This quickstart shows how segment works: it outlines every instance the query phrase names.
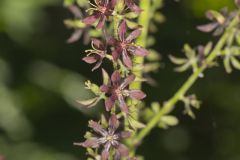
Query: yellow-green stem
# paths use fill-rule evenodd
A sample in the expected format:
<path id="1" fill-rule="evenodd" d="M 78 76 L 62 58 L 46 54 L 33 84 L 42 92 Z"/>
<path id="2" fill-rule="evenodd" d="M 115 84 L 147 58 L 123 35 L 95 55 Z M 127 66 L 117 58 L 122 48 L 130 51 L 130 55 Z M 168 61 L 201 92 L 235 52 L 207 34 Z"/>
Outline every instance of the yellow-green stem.
<path id="1" fill-rule="evenodd" d="M 227 40 L 229 35 L 232 33 L 231 31 L 233 27 L 239 23 L 239 18 L 237 15 L 236 18 L 233 19 L 229 26 L 226 30 L 223 36 L 222 36 L 217 44 L 208 57 L 206 61 L 206 64 L 201 67 L 194 72 L 182 86 L 171 99 L 167 102 L 165 104 L 161 110 L 150 120 L 144 129 L 140 131 L 136 138 L 134 142 L 137 143 L 141 142 L 142 139 L 156 126 L 163 115 L 167 114 L 173 110 L 174 109 L 174 105 L 178 102 L 180 98 L 186 94 L 186 93 L 196 81 L 201 73 L 208 67 L 208 65 L 212 63 L 218 55 L 220 50 L 223 48 L 226 43 Z"/>
<path id="2" fill-rule="evenodd" d="M 139 25 L 143 26 L 142 31 L 142 33 L 139 38 L 138 38 L 136 43 L 140 46 L 145 47 L 146 47 L 148 33 L 149 27 L 149 23 L 151 10 L 150 6 L 151 8 L 150 0 L 141 0 L 140 3 L 140 7 L 141 9 L 142 7 L 143 11 L 140 15 L 138 21 Z M 142 70 L 141 66 L 144 62 L 144 57 L 135 56 L 133 59 L 133 64 L 134 62 L 133 68 L 133 72 L 138 78 L 142 78 Z M 143 82 L 133 82 L 130 86 L 131 89 L 141 89 L 142 83 Z"/>

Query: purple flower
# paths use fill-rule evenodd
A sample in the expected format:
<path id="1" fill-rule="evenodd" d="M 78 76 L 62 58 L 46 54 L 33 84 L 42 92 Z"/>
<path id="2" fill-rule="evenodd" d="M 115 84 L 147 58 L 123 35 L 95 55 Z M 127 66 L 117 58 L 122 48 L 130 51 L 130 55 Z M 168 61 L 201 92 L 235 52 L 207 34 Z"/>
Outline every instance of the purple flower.
<path id="1" fill-rule="evenodd" d="M 222 34 L 230 22 L 233 17 L 235 16 L 235 12 L 233 12 L 229 14 L 227 8 L 223 8 L 219 13 L 214 11 L 208 11 L 206 14 L 207 19 L 208 19 L 213 22 L 211 22 L 207 24 L 203 25 L 197 26 L 197 29 L 203 32 L 210 32 L 214 31 L 213 34 L 214 36 L 218 36 Z"/>
<path id="2" fill-rule="evenodd" d="M 128 97 L 135 99 L 140 100 L 146 97 L 145 93 L 139 90 L 132 90 L 128 89 L 128 85 L 135 80 L 135 76 L 133 75 L 131 75 L 124 79 L 122 79 L 119 72 L 117 71 L 115 71 L 111 76 L 111 80 L 108 80 L 108 85 L 104 84 L 100 87 L 101 91 L 105 93 L 108 96 L 106 100 L 105 101 L 105 106 L 107 111 L 110 111 L 114 104 L 117 102 L 122 112 L 127 113 L 128 113 L 128 109 L 127 105 L 125 101 L 125 98 Z"/>
<path id="3" fill-rule="evenodd" d="M 84 142 L 80 143 L 74 143 L 74 145 L 78 145 L 87 148 L 97 148 L 102 147 L 101 156 L 101 160 L 108 160 L 110 156 L 110 150 L 113 149 L 114 151 L 114 160 L 119 160 L 123 157 L 127 157 L 129 153 L 128 154 L 128 149 L 125 145 L 120 142 L 122 140 L 130 137 L 131 136 L 130 132 L 126 131 L 116 132 L 119 127 L 119 122 L 116 116 L 117 115 L 112 115 L 109 120 L 108 123 L 108 128 L 104 128 L 103 126 L 98 123 L 94 121 L 89 121 L 89 127 L 93 129 L 97 134 L 96 136 L 93 136 L 89 138 Z"/>
<path id="4" fill-rule="evenodd" d="M 118 39 L 118 40 L 114 38 L 109 38 L 108 43 L 114 47 L 115 48 L 112 53 L 113 58 L 115 61 L 117 60 L 122 56 L 123 63 L 129 68 L 132 68 L 132 61 L 130 57 L 130 55 L 145 56 L 149 53 L 147 50 L 133 43 L 133 39 L 134 41 L 141 33 L 140 29 L 137 29 L 133 31 L 126 37 L 127 28 L 125 20 L 120 24 L 118 31 L 119 38 Z"/>
<path id="5" fill-rule="evenodd" d="M 89 54 L 87 56 L 83 58 L 83 62 L 84 61 L 87 63 L 91 64 L 96 63 L 92 70 L 93 71 L 97 69 L 101 66 L 102 62 L 105 57 L 106 53 L 106 47 L 100 40 L 93 38 L 92 41 L 92 48 L 94 49 L 88 50 L 85 51 Z"/>
<path id="6" fill-rule="evenodd" d="M 89 9 L 91 11 L 93 11 L 93 13 L 89 16 L 84 19 L 83 18 L 83 23 L 88 24 L 93 24 L 97 21 L 98 21 L 97 28 L 100 29 L 104 27 L 105 22 L 109 16 L 111 16 L 113 11 L 116 4 L 116 0 L 95 0 L 95 3 L 97 4 L 93 4 L 89 3 L 94 7 Z"/>
<path id="7" fill-rule="evenodd" d="M 89 33 L 89 27 L 85 26 L 87 27 L 79 28 L 75 28 L 75 30 L 70 37 L 69 39 L 68 37 L 67 43 L 73 43 L 77 41 L 82 37 L 83 37 L 84 44 L 88 44 L 90 41 L 90 37 L 88 31 Z M 83 14 L 79 7 L 75 5 L 72 5 L 68 7 L 68 9 L 75 17 L 77 19 L 81 20 L 84 14 L 84 12 Z M 72 28 L 73 26 L 72 27 L 69 23 L 68 25 L 68 21 L 65 21 L 65 25 Z"/>
<path id="8" fill-rule="evenodd" d="M 133 0 L 125 0 L 125 3 L 128 8 L 130 8 L 130 10 L 134 12 L 139 13 L 143 10 L 133 2 L 135 1 Z"/>

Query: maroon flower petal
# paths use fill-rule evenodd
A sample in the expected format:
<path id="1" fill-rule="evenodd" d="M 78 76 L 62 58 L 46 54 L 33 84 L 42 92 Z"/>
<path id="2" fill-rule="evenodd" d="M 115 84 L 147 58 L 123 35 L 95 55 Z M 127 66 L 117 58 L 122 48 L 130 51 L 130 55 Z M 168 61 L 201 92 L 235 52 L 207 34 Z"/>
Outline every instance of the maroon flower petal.
<path id="1" fill-rule="evenodd" d="M 139 13 L 143 10 L 137 6 L 133 1 L 134 0 L 125 0 L 125 1 L 127 5 L 133 12 Z"/>
<path id="2" fill-rule="evenodd" d="M 122 50 L 120 49 L 115 49 L 114 51 L 113 49 L 112 56 L 114 61 L 118 60 L 120 56 L 120 54 Z"/>
<path id="3" fill-rule="evenodd" d="M 83 30 L 81 29 L 77 29 L 77 31 L 76 29 L 67 41 L 67 43 L 73 43 L 79 40 L 81 37 L 83 33 Z"/>
<path id="4" fill-rule="evenodd" d="M 72 5 L 68 7 L 68 10 L 77 18 L 82 18 L 82 13 L 80 9 L 78 9 L 80 8 L 75 5 Z"/>
<path id="5" fill-rule="evenodd" d="M 140 47 L 136 47 L 133 54 L 140 56 L 145 56 L 149 54 L 149 52 L 144 48 Z"/>
<path id="6" fill-rule="evenodd" d="M 114 133 L 116 130 L 119 126 L 119 122 L 116 115 L 113 114 L 110 118 L 108 123 L 110 128 L 111 128 Z"/>
<path id="7" fill-rule="evenodd" d="M 115 5 L 116 7 L 117 0 L 111 0 L 109 4 L 108 8 L 113 9 L 114 9 Z"/>
<path id="8" fill-rule="evenodd" d="M 96 70 L 97 69 L 101 66 L 102 62 L 103 59 L 100 59 L 93 68 L 92 71 Z"/>
<path id="9" fill-rule="evenodd" d="M 106 16 L 102 15 L 100 18 L 98 23 L 96 27 L 98 29 L 102 29 L 104 25 L 106 20 Z"/>
<path id="10" fill-rule="evenodd" d="M 81 143 L 74 143 L 74 145 L 81 146 L 86 148 L 91 147 L 91 148 L 95 148 L 99 147 L 98 140 L 98 139 L 94 137 L 90 139 L 88 139 L 85 141 Z"/>
<path id="11" fill-rule="evenodd" d="M 99 15 L 98 14 L 94 14 L 94 15 L 89 16 L 83 19 L 82 22 L 86 24 L 90 25 L 96 22 L 99 17 Z"/>
<path id="12" fill-rule="evenodd" d="M 213 35 L 216 36 L 218 36 L 222 34 L 224 31 L 224 27 L 219 27 L 214 31 Z"/>
<path id="13" fill-rule="evenodd" d="M 135 30 L 129 34 L 129 35 L 126 39 L 127 42 L 130 42 L 140 36 L 141 32 L 141 30 L 139 29 L 137 29 Z"/>
<path id="14" fill-rule="evenodd" d="M 108 39 L 107 37 L 107 42 L 108 44 L 113 46 L 117 44 L 118 42 L 118 40 L 114 39 L 116 38 L 110 37 Z"/>
<path id="15" fill-rule="evenodd" d="M 112 75 L 111 76 L 111 81 L 115 84 L 116 84 L 120 83 L 121 79 L 121 75 L 120 75 L 119 71 L 114 71 Z"/>
<path id="16" fill-rule="evenodd" d="M 218 25 L 218 23 L 208 23 L 210 24 L 202 25 L 198 26 L 197 29 L 203 32 L 210 32 L 214 30 Z"/>
<path id="17" fill-rule="evenodd" d="M 131 137 L 131 132 L 127 131 L 123 131 L 119 133 L 121 134 L 119 135 L 121 139 L 126 139 L 130 137 Z"/>
<path id="18" fill-rule="evenodd" d="M 104 149 L 101 154 L 101 160 L 108 160 L 109 158 L 109 151 L 105 149 Z"/>
<path id="19" fill-rule="evenodd" d="M 121 157 L 127 157 L 129 154 L 128 148 L 124 145 L 123 144 L 119 144 L 118 148 L 117 149 L 118 152 L 120 153 Z"/>
<path id="20" fill-rule="evenodd" d="M 106 111 L 110 111 L 112 108 L 115 102 L 116 101 L 112 101 L 114 100 L 110 97 L 111 98 L 107 98 L 105 101 L 105 105 Z"/>
<path id="21" fill-rule="evenodd" d="M 108 93 L 110 88 L 108 88 L 110 87 L 106 85 L 102 85 L 100 88 L 101 92 Z"/>
<path id="22" fill-rule="evenodd" d="M 147 95 L 143 92 L 139 90 L 132 90 L 128 91 L 129 96 L 134 99 L 140 100 L 145 98 L 146 96 Z"/>
<path id="23" fill-rule="evenodd" d="M 126 34 L 127 28 L 126 22 L 124 19 L 120 25 L 119 24 L 118 32 L 120 41 L 124 41 L 125 37 L 125 32 Z"/>
<path id="24" fill-rule="evenodd" d="M 98 49 L 103 50 L 104 49 L 104 45 L 103 45 L 102 41 L 99 40 L 95 38 L 92 38 L 92 43 L 94 46 L 94 48 L 95 46 L 97 50 Z"/>
<path id="25" fill-rule="evenodd" d="M 86 56 L 88 57 L 83 57 L 85 58 L 81 59 L 87 63 L 92 64 L 96 62 L 98 61 L 96 60 L 98 60 L 96 56 Z"/>
<path id="26" fill-rule="evenodd" d="M 119 95 L 118 98 L 119 104 L 119 108 L 120 106 L 121 111 L 128 114 L 128 108 L 122 95 Z"/>
<path id="27" fill-rule="evenodd" d="M 131 59 L 128 54 L 126 50 L 123 50 L 122 55 L 124 64 L 129 68 L 132 68 L 133 65 Z"/>
<path id="28" fill-rule="evenodd" d="M 89 127 L 91 128 L 96 132 L 102 135 L 103 135 L 107 134 L 105 130 L 106 129 L 103 129 L 101 125 L 98 123 L 92 120 L 90 120 L 89 123 Z"/>
<path id="29" fill-rule="evenodd" d="M 126 78 L 124 80 L 120 87 L 122 89 L 126 88 L 129 84 L 135 80 L 136 76 L 135 75 L 131 75 Z"/>

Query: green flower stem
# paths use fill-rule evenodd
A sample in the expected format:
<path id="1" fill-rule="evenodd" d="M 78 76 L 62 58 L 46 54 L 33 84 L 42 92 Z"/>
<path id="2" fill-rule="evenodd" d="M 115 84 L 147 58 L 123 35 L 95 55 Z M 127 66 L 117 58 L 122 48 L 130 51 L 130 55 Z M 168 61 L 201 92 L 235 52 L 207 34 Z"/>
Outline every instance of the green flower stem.
<path id="1" fill-rule="evenodd" d="M 151 5 L 150 0 L 141 0 L 140 3 L 140 8 L 144 9 L 143 10 L 143 11 L 140 15 L 138 21 L 139 25 L 143 26 L 142 31 L 142 32 L 141 36 L 137 39 L 136 43 L 141 46 L 144 47 L 146 47 L 147 41 L 148 32 L 149 28 L 149 23 L 151 11 Z M 142 78 L 142 70 L 141 65 L 143 65 L 144 61 L 144 57 L 135 56 L 133 59 L 134 64 L 133 67 L 133 74 L 135 74 L 138 78 Z M 141 89 L 142 83 L 143 82 L 136 82 L 138 81 L 131 83 L 130 86 L 131 89 Z"/>
<path id="2" fill-rule="evenodd" d="M 232 32 L 231 31 L 239 22 L 239 18 L 237 15 L 232 21 L 229 26 L 226 30 L 222 37 L 220 39 L 217 44 L 208 57 L 205 64 L 201 67 L 196 70 L 188 79 L 176 93 L 169 101 L 165 103 L 163 107 L 148 123 L 144 129 L 140 131 L 135 140 L 135 144 L 140 143 L 145 136 L 156 126 L 163 115 L 167 114 L 173 110 L 174 109 L 174 105 L 181 99 L 196 81 L 201 73 L 208 67 L 208 65 L 212 63 L 218 55 L 221 50 L 225 45 L 228 39 Z"/>
<path id="3" fill-rule="evenodd" d="M 139 25 L 143 26 L 142 30 L 142 34 L 138 38 L 136 42 L 136 44 L 142 47 L 147 47 L 147 38 L 148 34 L 150 17 L 151 11 L 151 4 L 150 0 L 141 0 L 140 3 L 140 8 L 144 9 L 143 10 L 139 17 L 138 22 Z M 132 71 L 134 75 L 140 79 L 142 78 L 142 71 L 143 71 L 141 66 L 143 65 L 144 61 L 144 57 L 134 56 L 133 59 L 133 67 Z M 134 156 L 135 155 L 136 147 L 132 141 L 131 139 L 130 139 L 126 141 L 130 151 L 130 155 Z M 140 81 L 135 81 L 131 83 L 129 87 L 131 89 L 141 89 L 142 85 L 142 82 Z M 132 100 L 128 103 L 132 105 L 131 106 L 135 107 L 139 102 L 138 100 Z M 135 116 L 133 118 L 137 120 L 138 118 L 138 111 Z"/>

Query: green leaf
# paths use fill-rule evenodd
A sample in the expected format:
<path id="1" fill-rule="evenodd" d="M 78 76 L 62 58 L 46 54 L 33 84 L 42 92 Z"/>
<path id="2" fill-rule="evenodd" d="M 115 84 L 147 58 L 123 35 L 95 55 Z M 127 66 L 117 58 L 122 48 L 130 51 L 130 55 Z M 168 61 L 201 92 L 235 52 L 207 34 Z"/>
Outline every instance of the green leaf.
<path id="1" fill-rule="evenodd" d="M 133 19 L 138 17 L 140 15 L 134 12 L 128 12 L 130 13 L 126 13 L 125 16 L 126 18 Z"/>
<path id="2" fill-rule="evenodd" d="M 124 9 L 125 5 L 124 0 L 118 0 L 117 4 L 115 8 L 115 10 L 119 13 L 121 13 Z"/>
<path id="3" fill-rule="evenodd" d="M 110 81 L 110 78 L 107 72 L 103 69 L 102 69 L 103 83 L 104 85 L 108 85 Z"/>
<path id="4" fill-rule="evenodd" d="M 139 26 L 138 23 L 128 20 L 126 20 L 126 22 L 127 26 L 131 29 L 135 29 Z"/>
<path id="5" fill-rule="evenodd" d="M 79 29 L 84 28 L 86 27 L 86 23 L 85 25 L 82 21 L 78 20 L 74 20 L 66 19 L 68 20 L 64 20 L 64 23 L 67 27 L 72 28 L 78 28 L 76 29 L 81 28 Z"/>
<path id="6" fill-rule="evenodd" d="M 75 0 L 64 0 L 64 6 L 70 6 L 74 4 Z"/>
<path id="7" fill-rule="evenodd" d="M 88 80 L 88 81 L 85 82 L 86 88 L 87 89 L 91 90 L 94 94 L 100 96 L 102 93 L 100 90 L 99 86 L 93 83 L 90 83 L 92 82 Z"/>
<path id="8" fill-rule="evenodd" d="M 145 126 L 144 124 L 140 122 L 129 116 L 128 119 L 128 121 L 131 127 L 135 130 L 142 128 L 146 127 Z"/>
<path id="9" fill-rule="evenodd" d="M 174 56 L 170 55 L 169 54 L 169 59 L 175 64 L 180 65 L 185 64 L 187 61 L 187 59 L 183 58 L 178 58 Z"/>
<path id="10" fill-rule="evenodd" d="M 159 127 L 166 129 L 170 126 L 174 126 L 178 125 L 179 121 L 175 116 L 167 115 L 165 116 L 163 116 L 160 121 L 159 123 Z"/>
<path id="11" fill-rule="evenodd" d="M 164 15 L 158 12 L 156 13 L 155 13 L 153 18 L 155 22 L 156 20 L 157 23 L 161 23 L 165 21 L 165 17 L 163 16 Z"/>
<path id="12" fill-rule="evenodd" d="M 184 50 L 185 54 L 188 58 L 188 59 L 192 59 L 190 58 L 195 57 L 195 53 L 196 54 L 194 50 L 193 50 L 189 44 L 185 44 L 184 46 Z"/>
<path id="13" fill-rule="evenodd" d="M 204 55 L 207 56 L 210 52 L 212 50 L 212 46 L 213 46 L 212 42 L 211 42 L 207 43 L 207 44 L 204 49 Z"/>
<path id="14" fill-rule="evenodd" d="M 240 45 L 240 32 L 238 31 L 235 36 L 235 38 L 238 44 Z"/>
<path id="15" fill-rule="evenodd" d="M 75 0 L 80 7 L 88 7 L 89 6 L 89 2 L 88 4 L 89 0 Z"/>
<path id="16" fill-rule="evenodd" d="M 213 17 L 219 22 L 217 23 L 223 24 L 225 21 L 225 17 L 219 12 L 212 10 L 210 10 L 209 13 L 213 15 Z"/>
<path id="17" fill-rule="evenodd" d="M 227 73 L 231 73 L 232 71 L 232 69 L 230 63 L 230 55 L 226 55 L 224 59 L 224 66 Z"/>
<path id="18" fill-rule="evenodd" d="M 191 67 L 191 63 L 187 62 L 189 63 L 187 63 L 175 68 L 174 70 L 177 72 L 183 72 L 190 68 Z"/>
<path id="19" fill-rule="evenodd" d="M 151 107 L 153 112 L 156 113 L 158 113 L 160 111 L 161 107 L 161 105 L 157 102 L 153 102 L 152 104 L 151 102 Z"/>
<path id="20" fill-rule="evenodd" d="M 239 70 L 240 70 L 240 63 L 238 59 L 236 59 L 233 55 L 231 58 L 231 62 L 234 67 Z"/>
<path id="21" fill-rule="evenodd" d="M 159 54 L 157 51 L 153 50 L 149 50 L 149 55 L 145 58 L 149 61 L 159 61 L 161 58 L 160 52 Z"/>
<path id="22" fill-rule="evenodd" d="M 94 106 L 99 102 L 100 98 L 98 97 L 94 97 L 96 98 L 92 98 L 87 100 L 77 100 L 78 103 L 82 105 L 88 107 L 86 108 L 90 108 Z"/>

